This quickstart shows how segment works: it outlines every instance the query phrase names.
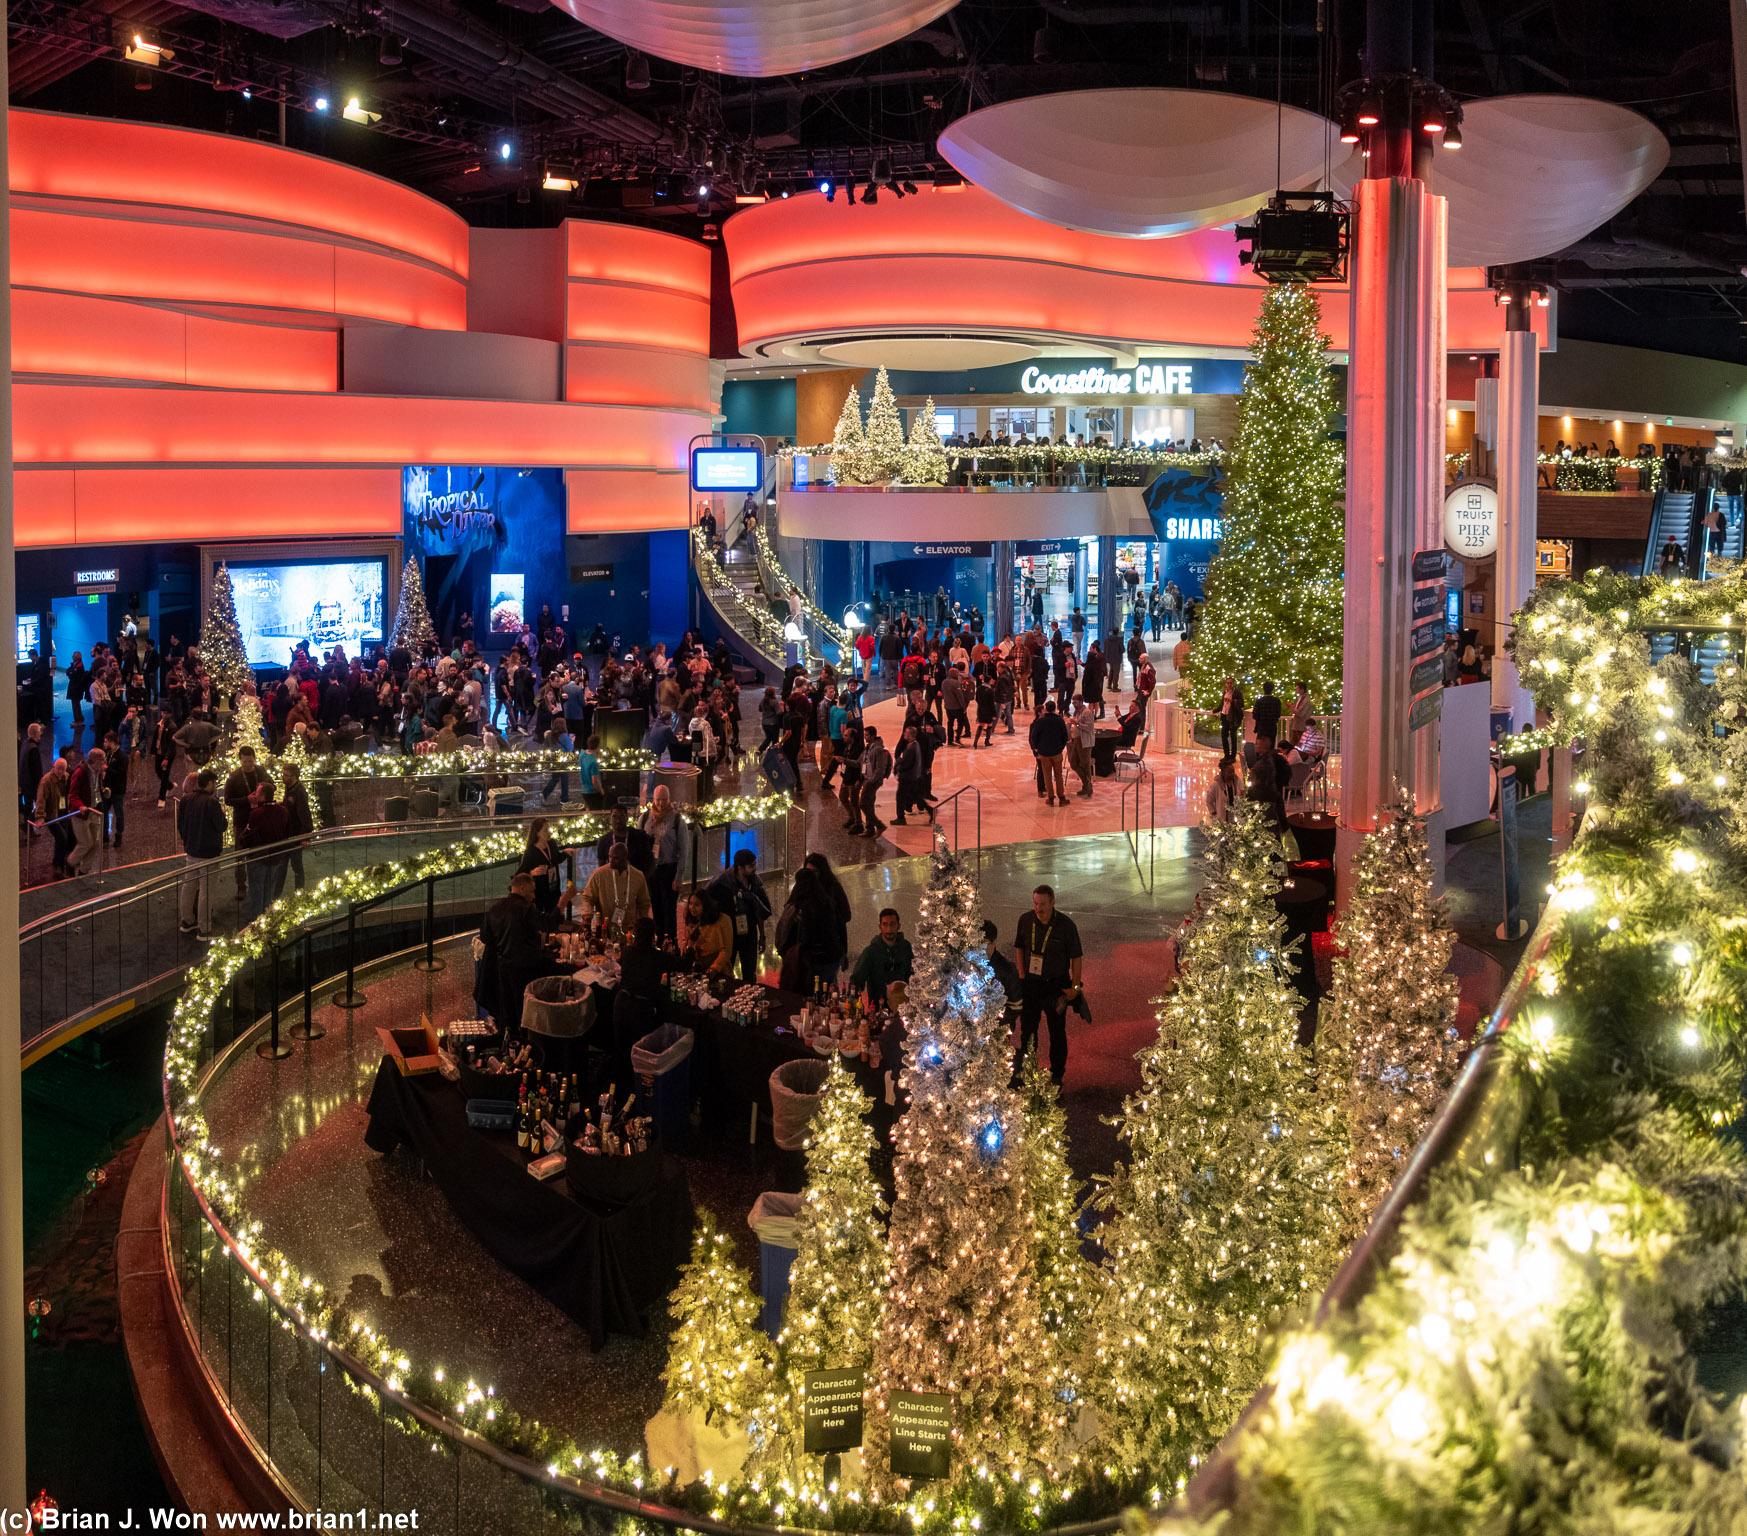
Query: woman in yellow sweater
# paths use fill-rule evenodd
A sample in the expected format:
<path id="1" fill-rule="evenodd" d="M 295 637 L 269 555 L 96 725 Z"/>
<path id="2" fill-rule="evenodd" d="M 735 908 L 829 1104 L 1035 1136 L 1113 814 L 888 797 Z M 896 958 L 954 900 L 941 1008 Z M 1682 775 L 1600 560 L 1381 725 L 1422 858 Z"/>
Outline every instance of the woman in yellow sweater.
<path id="1" fill-rule="evenodd" d="M 725 976 L 731 973 L 734 956 L 732 923 L 728 917 L 720 912 L 713 898 L 701 888 L 689 896 L 685 905 L 682 929 L 682 953 L 696 970 Z"/>

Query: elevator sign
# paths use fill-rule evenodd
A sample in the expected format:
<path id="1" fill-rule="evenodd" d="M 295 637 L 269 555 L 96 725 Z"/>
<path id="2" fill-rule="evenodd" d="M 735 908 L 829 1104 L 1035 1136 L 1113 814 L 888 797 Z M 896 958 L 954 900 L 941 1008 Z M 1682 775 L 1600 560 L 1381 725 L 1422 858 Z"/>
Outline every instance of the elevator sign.
<path id="1" fill-rule="evenodd" d="M 1479 561 L 1492 557 L 1497 551 L 1499 520 L 1497 490 L 1491 483 L 1483 480 L 1460 481 L 1446 492 L 1444 507 L 1444 533 L 1446 546 L 1457 558 L 1468 561 Z"/>

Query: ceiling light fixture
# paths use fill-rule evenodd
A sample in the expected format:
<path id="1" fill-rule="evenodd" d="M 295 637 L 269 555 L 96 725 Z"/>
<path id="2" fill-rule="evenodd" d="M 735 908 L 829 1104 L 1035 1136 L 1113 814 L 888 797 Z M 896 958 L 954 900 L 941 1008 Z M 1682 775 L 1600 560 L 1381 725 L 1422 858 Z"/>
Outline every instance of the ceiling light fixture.
<path id="1" fill-rule="evenodd" d="M 124 57 L 131 62 L 158 68 L 163 62 L 174 58 L 174 52 L 154 42 L 139 32 L 134 32 L 123 47 Z"/>
<path id="2" fill-rule="evenodd" d="M 346 120 L 368 127 L 380 121 L 382 114 L 368 110 L 363 106 L 359 97 L 353 96 L 348 99 L 341 115 Z"/>
<path id="3" fill-rule="evenodd" d="M 403 59 L 401 42 L 391 34 L 384 33 L 381 38 L 379 49 L 379 64 L 390 67 L 401 65 Z"/>
<path id="4" fill-rule="evenodd" d="M 640 53 L 633 51 L 626 54 L 624 83 L 626 89 L 638 91 L 649 89 L 651 84 L 650 66 L 647 57 Z"/>
<path id="5" fill-rule="evenodd" d="M 1460 150 L 1462 146 L 1461 115 L 1458 111 L 1450 114 L 1443 140 L 1443 148 L 1447 150 Z"/>
<path id="6" fill-rule="evenodd" d="M 828 203 L 834 201 L 835 195 L 835 187 L 833 182 L 828 178 L 820 181 L 818 188 Z"/>
<path id="7" fill-rule="evenodd" d="M 329 107 L 329 102 L 325 94 L 314 98 L 312 105 L 314 110 L 318 112 L 326 112 Z"/>
<path id="8" fill-rule="evenodd" d="M 1375 127 L 1381 122 L 1382 108 L 1380 99 L 1374 91 L 1367 91 L 1360 99 L 1356 115 L 1356 121 L 1360 127 Z"/>
<path id="9" fill-rule="evenodd" d="M 865 188 L 862 194 L 861 201 L 864 205 L 876 205 L 878 194 L 878 188 L 870 182 Z"/>
<path id="10" fill-rule="evenodd" d="M 575 168 L 560 162 L 548 161 L 543 169 L 542 186 L 544 190 L 553 191 L 574 192 L 579 185 L 579 179 Z"/>
<path id="11" fill-rule="evenodd" d="M 500 159 L 506 161 L 511 159 L 513 152 L 513 145 L 507 140 L 500 143 L 499 150 Z"/>

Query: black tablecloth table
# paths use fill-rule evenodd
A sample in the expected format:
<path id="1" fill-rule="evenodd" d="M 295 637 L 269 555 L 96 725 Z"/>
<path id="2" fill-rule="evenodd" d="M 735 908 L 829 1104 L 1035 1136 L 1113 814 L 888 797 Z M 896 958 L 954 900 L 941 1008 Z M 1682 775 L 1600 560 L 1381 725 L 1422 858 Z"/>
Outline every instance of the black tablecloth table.
<path id="1" fill-rule="evenodd" d="M 1095 777 L 1112 777 L 1116 770 L 1115 755 L 1120 746 L 1122 733 L 1119 727 L 1098 727 L 1095 732 L 1092 754 Z"/>
<path id="2" fill-rule="evenodd" d="M 1306 861 L 1319 860 L 1333 860 L 1336 852 L 1336 818 L 1328 815 L 1302 813 L 1288 817 L 1288 823 L 1298 844 L 1301 858 Z"/>
<path id="3" fill-rule="evenodd" d="M 1298 874 L 1275 897 L 1275 905 L 1286 921 L 1286 937 L 1300 940 L 1292 961 L 1294 986 L 1307 1003 L 1320 1000 L 1322 990 L 1316 973 L 1312 951 L 1312 934 L 1326 930 L 1329 887 L 1319 880 Z"/>
<path id="4" fill-rule="evenodd" d="M 436 1074 L 406 1078 L 391 1059 L 382 1060 L 367 1106 L 366 1145 L 385 1154 L 404 1142 L 414 1149 L 462 1222 L 496 1258 L 580 1324 L 597 1352 L 610 1332 L 638 1336 L 645 1332 L 644 1313 L 667 1298 L 690 1251 L 694 1211 L 684 1172 L 675 1163 L 652 1191 L 624 1207 L 592 1206 L 571 1197 L 561 1175 L 542 1183 L 526 1173 L 526 1160 L 507 1133 L 484 1133 L 469 1127 L 458 1087 Z"/>

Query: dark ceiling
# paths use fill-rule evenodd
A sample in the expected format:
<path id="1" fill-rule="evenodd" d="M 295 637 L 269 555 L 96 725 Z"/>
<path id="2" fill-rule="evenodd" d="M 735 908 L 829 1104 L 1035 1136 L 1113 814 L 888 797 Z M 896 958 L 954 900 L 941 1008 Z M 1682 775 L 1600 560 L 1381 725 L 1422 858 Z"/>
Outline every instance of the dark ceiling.
<path id="1" fill-rule="evenodd" d="M 453 205 L 475 224 L 546 225 L 576 213 L 653 221 L 689 234 L 732 211 L 733 193 L 865 178 L 876 157 L 917 181 L 939 167 L 934 135 L 967 110 L 1029 94 L 1112 85 L 1170 85 L 1239 91 L 1331 112 L 1334 87 L 1360 73 L 1364 14 L 1360 0 L 1023 0 L 968 0 L 905 40 L 832 68 L 762 81 L 725 78 L 634 55 L 543 0 L 11 0 L 11 101 L 22 105 L 200 127 L 284 142 L 394 177 Z M 1665 173 L 1622 215 L 1534 271 L 1559 288 L 1561 332 L 1747 362 L 1747 237 L 1727 0 L 1435 0 L 1437 79 L 1461 99 L 1526 91 L 1583 93 L 1634 106 L 1667 133 L 1673 153 Z M 160 69 L 126 63 L 117 42 L 137 32 L 174 53 Z M 574 167 L 583 184 L 574 194 L 541 187 L 546 166 Z M 381 119 L 364 127 L 339 116 L 350 97 Z M 696 193 L 710 186 L 707 216 Z"/>

